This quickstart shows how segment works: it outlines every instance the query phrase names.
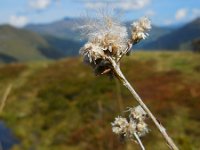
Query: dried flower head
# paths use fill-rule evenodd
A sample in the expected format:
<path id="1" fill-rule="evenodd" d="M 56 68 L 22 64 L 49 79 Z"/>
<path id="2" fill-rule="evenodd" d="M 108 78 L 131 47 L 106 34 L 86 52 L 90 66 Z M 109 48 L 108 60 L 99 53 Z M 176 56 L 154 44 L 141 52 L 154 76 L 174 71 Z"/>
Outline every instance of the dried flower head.
<path id="1" fill-rule="evenodd" d="M 147 116 L 147 114 L 143 109 L 141 106 L 136 106 L 138 107 L 131 108 L 129 109 L 130 113 L 130 118 L 133 118 L 139 120 L 145 120 Z"/>
<path id="2" fill-rule="evenodd" d="M 144 121 L 141 121 L 137 123 L 137 128 L 136 126 L 137 130 L 137 133 L 139 137 L 141 137 L 145 135 L 149 132 L 147 125 Z"/>
<path id="3" fill-rule="evenodd" d="M 94 68 L 96 73 L 101 73 L 106 70 L 104 68 L 99 69 L 100 65 L 102 68 L 102 64 L 106 64 L 109 62 L 103 62 L 105 61 L 107 57 L 111 57 L 114 61 L 115 60 L 119 59 L 126 49 L 127 49 L 128 35 L 126 28 L 119 23 L 121 22 L 118 22 L 111 17 L 107 16 L 99 20 L 93 20 L 93 23 L 90 22 L 82 27 L 86 30 L 86 34 L 84 34 L 88 37 L 88 41 L 80 50 L 80 54 L 84 56 L 85 61 L 90 63 Z M 99 72 L 99 70 L 103 71 Z"/>
<path id="4" fill-rule="evenodd" d="M 115 118 L 115 120 L 112 124 L 111 122 L 112 128 L 112 130 L 115 134 L 120 135 L 129 139 L 134 139 L 135 135 L 133 134 L 137 134 L 140 137 L 146 135 L 146 133 L 148 133 L 149 129 L 148 131 L 147 124 L 143 121 L 145 120 L 146 112 L 140 107 L 142 106 L 137 106 L 137 107 L 129 109 L 130 113 L 128 121 L 126 118 L 119 117 Z"/>
<path id="5" fill-rule="evenodd" d="M 84 46 L 81 50 L 81 54 L 87 54 L 88 59 L 95 61 L 95 59 L 92 59 L 97 57 L 95 55 L 97 51 L 98 56 L 99 55 L 98 58 L 101 56 L 99 54 L 102 54 L 102 59 L 104 59 L 104 55 L 108 55 L 115 59 L 120 56 L 126 48 L 127 47 L 128 35 L 126 28 L 112 18 L 107 16 L 108 17 L 104 17 L 103 20 L 93 20 L 96 22 L 92 24 L 89 21 L 88 25 L 86 25 L 82 28 L 86 28 L 87 33 L 86 34 L 88 38 L 88 43 L 85 44 L 88 45 L 89 45 L 90 49 L 88 49 L 88 46 Z M 95 51 L 95 53 L 91 52 L 88 51 Z M 94 48 L 98 48 L 97 50 Z"/>
<path id="6" fill-rule="evenodd" d="M 111 122 L 112 127 L 112 131 L 117 134 L 120 135 L 127 133 L 126 132 L 126 130 L 129 125 L 129 124 L 126 118 L 123 118 L 119 116 L 118 117 L 114 119 L 116 120 L 112 123 Z"/>
<path id="7" fill-rule="evenodd" d="M 139 20 L 135 22 L 133 22 L 132 27 L 132 41 L 136 43 L 143 39 L 145 39 L 149 34 L 147 33 L 145 33 L 151 29 L 151 24 L 150 20 L 146 17 L 144 17 Z"/>
<path id="8" fill-rule="evenodd" d="M 126 27 L 124 26 L 114 18 L 113 18 L 109 16 L 104 16 L 99 19 L 94 20 L 96 19 L 86 21 L 85 25 L 80 28 L 84 31 L 86 37 L 88 38 L 88 42 L 80 49 L 80 54 L 83 55 L 85 62 L 89 63 L 94 69 L 96 74 L 107 74 L 114 75 L 112 71 L 112 64 L 110 60 L 111 59 L 117 63 L 119 63 L 119 61 L 125 54 L 129 53 L 132 46 L 132 43 L 136 43 L 140 40 L 145 38 L 147 35 L 146 30 L 150 29 L 150 23 L 148 19 L 144 18 L 137 22 L 133 23 L 132 36 L 131 40 L 129 39 Z"/>
<path id="9" fill-rule="evenodd" d="M 129 139 L 133 138 L 134 134 L 136 131 L 136 126 L 135 122 L 128 122 L 126 118 L 119 117 L 118 116 L 112 124 L 111 122 L 112 128 L 112 130 L 114 133 L 123 137 L 125 137 Z"/>

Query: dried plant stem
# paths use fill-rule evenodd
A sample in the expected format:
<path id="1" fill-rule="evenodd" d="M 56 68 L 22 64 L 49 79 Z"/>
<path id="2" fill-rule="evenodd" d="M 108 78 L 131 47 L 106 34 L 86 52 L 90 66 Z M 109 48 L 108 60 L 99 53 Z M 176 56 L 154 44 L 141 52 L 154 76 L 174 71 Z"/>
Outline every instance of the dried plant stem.
<path id="1" fill-rule="evenodd" d="M 141 148 L 141 150 L 145 150 L 144 146 L 143 146 L 142 142 L 137 134 L 138 133 L 134 133 L 134 135 L 137 141 Z"/>
<path id="2" fill-rule="evenodd" d="M 119 66 L 113 59 L 109 57 L 108 60 L 109 58 L 109 60 L 112 64 L 114 70 L 116 74 L 116 75 L 126 88 L 130 91 L 133 96 L 144 110 L 145 110 L 148 115 L 152 120 L 163 136 L 169 146 L 171 150 L 178 150 L 178 148 L 173 141 L 169 136 L 166 131 L 164 127 L 159 123 L 155 117 L 148 108 L 137 93 L 136 92 L 134 89 L 127 80 L 123 74 Z"/>
<path id="3" fill-rule="evenodd" d="M 12 85 L 9 85 L 6 90 L 3 96 L 3 98 L 1 102 L 0 109 L 0 114 L 1 114 L 5 106 L 5 103 L 12 88 Z"/>

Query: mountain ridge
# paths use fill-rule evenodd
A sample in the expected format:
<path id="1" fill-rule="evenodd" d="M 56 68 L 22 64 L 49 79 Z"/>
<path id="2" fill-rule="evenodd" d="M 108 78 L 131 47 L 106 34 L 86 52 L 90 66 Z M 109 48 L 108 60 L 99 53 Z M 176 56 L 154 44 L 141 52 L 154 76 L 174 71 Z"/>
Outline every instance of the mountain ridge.
<path id="1" fill-rule="evenodd" d="M 30 24 L 23 28 L 16 28 L 9 25 L 0 25 L 0 62 L 5 62 L 7 63 L 20 61 L 20 62 L 36 60 L 57 59 L 69 56 L 74 56 L 78 55 L 78 51 L 85 41 L 84 39 L 80 40 L 81 38 L 81 34 L 77 27 L 82 24 L 84 24 L 84 19 L 80 18 L 67 18 L 46 24 Z M 134 49 L 155 50 L 161 49 L 172 50 L 176 50 L 185 49 L 192 50 L 192 42 L 200 37 L 200 18 L 197 18 L 189 23 L 176 29 L 173 29 L 169 27 L 160 27 L 153 25 L 151 30 L 149 32 L 149 37 L 138 44 L 134 45 Z M 128 21 L 123 23 L 129 30 L 132 22 Z"/>
<path id="2" fill-rule="evenodd" d="M 180 49 L 192 49 L 192 44 L 191 46 L 192 41 L 197 39 L 200 38 L 200 18 L 198 18 L 192 21 L 193 22 L 188 23 L 180 28 L 177 29 L 172 32 L 165 35 L 164 35 L 158 39 L 152 42 L 145 45 L 144 44 L 144 49 L 167 49 L 171 50 Z"/>

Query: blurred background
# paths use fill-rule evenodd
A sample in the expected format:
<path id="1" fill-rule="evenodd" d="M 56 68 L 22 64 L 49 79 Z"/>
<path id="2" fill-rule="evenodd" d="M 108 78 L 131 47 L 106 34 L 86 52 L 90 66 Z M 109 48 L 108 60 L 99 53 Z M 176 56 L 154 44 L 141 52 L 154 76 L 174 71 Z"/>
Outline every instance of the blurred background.
<path id="1" fill-rule="evenodd" d="M 128 107 L 138 105 L 131 95 L 117 80 L 102 76 L 95 76 L 91 68 L 84 64 L 78 54 L 79 49 L 86 41 L 77 27 L 83 25 L 85 20 L 84 15 L 95 18 L 95 13 L 99 10 L 106 10 L 114 12 L 128 28 L 134 20 L 144 16 L 150 17 L 152 24 L 152 28 L 147 39 L 134 46 L 132 54 L 124 59 L 121 64 L 122 70 L 149 108 L 166 128 L 169 134 L 181 150 L 200 150 L 200 144 L 200 70 L 200 0 L 101 0 L 0 0 L 0 7 L 0 150 L 117 150 L 136 150 L 140 148 L 132 141 L 124 141 L 112 133 L 111 123 L 117 115 L 127 116 L 123 111 Z M 141 139 L 148 150 L 164 150 L 169 148 L 152 122 L 148 119 L 150 133 Z"/>

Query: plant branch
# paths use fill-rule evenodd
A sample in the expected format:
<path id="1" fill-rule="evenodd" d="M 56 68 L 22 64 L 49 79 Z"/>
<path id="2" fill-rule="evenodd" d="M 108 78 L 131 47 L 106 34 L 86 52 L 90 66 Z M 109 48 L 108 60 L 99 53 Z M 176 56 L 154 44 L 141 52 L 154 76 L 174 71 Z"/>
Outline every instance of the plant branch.
<path id="1" fill-rule="evenodd" d="M 139 137 L 135 131 L 134 135 L 137 141 L 141 148 L 141 150 L 145 150 L 144 146 L 141 141 Z"/>
<path id="2" fill-rule="evenodd" d="M 133 44 L 129 41 L 127 44 L 127 48 L 126 49 L 121 56 L 117 61 L 118 65 L 120 61 L 123 57 L 125 55 L 131 50 Z"/>
<path id="3" fill-rule="evenodd" d="M 0 114 L 1 114 L 5 106 L 5 103 L 12 88 L 12 87 L 11 83 L 7 88 L 3 96 L 0 106 Z"/>
<path id="4" fill-rule="evenodd" d="M 155 117 L 148 108 L 137 93 L 136 92 L 134 89 L 127 80 L 121 71 L 120 67 L 119 66 L 112 58 L 108 57 L 108 58 L 112 65 L 116 75 L 126 88 L 130 91 L 133 96 L 137 101 L 140 105 L 145 111 L 152 120 L 163 136 L 169 146 L 171 150 L 178 150 L 178 148 L 173 141 L 169 136 L 167 133 L 165 128 L 159 123 Z"/>

